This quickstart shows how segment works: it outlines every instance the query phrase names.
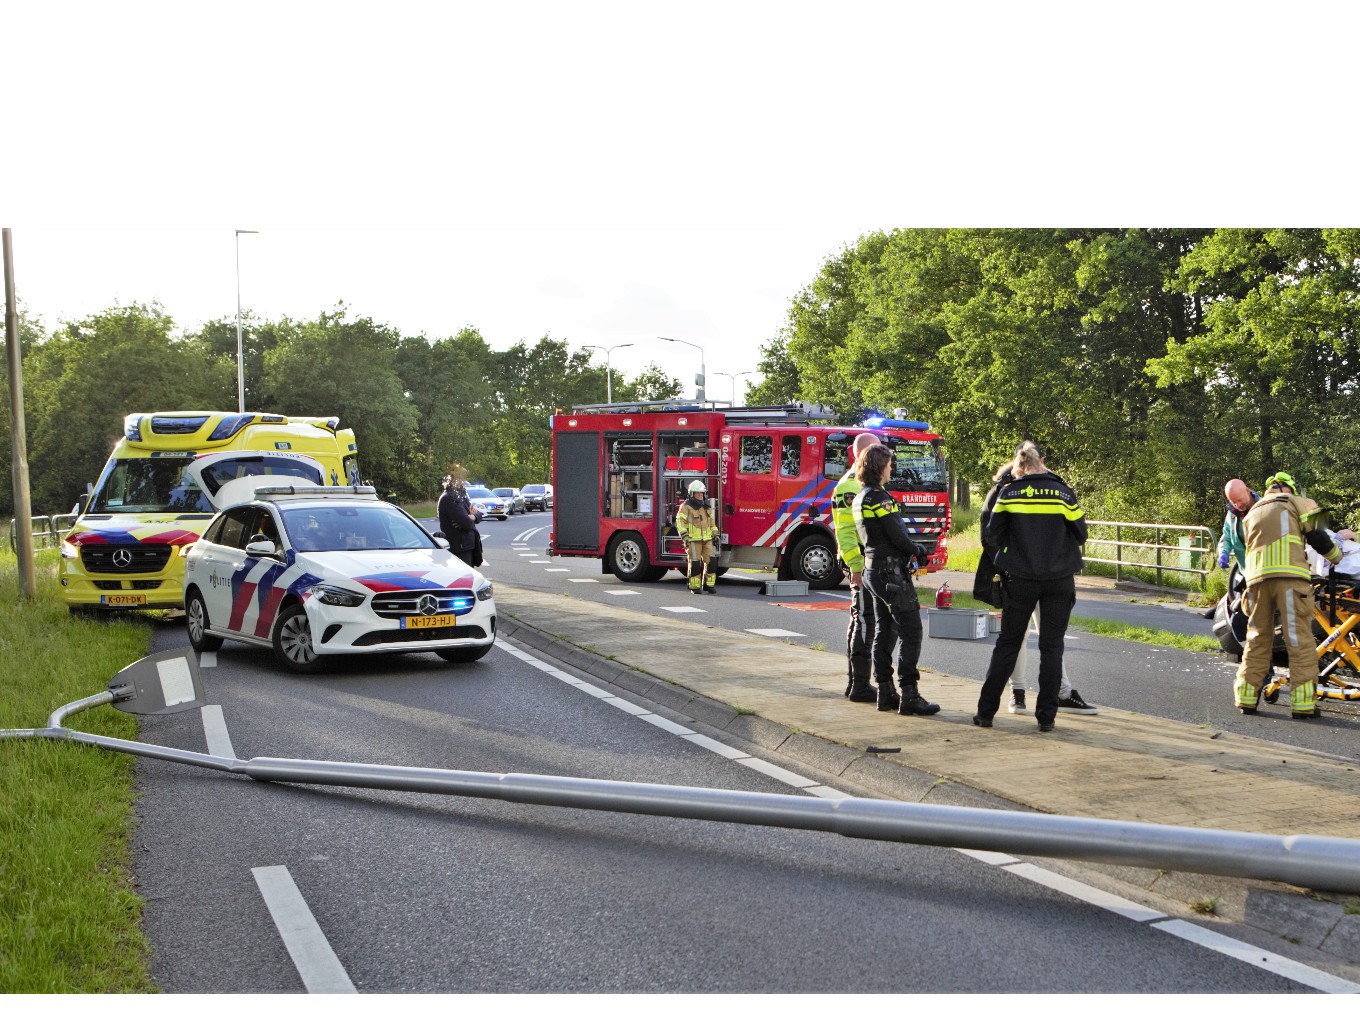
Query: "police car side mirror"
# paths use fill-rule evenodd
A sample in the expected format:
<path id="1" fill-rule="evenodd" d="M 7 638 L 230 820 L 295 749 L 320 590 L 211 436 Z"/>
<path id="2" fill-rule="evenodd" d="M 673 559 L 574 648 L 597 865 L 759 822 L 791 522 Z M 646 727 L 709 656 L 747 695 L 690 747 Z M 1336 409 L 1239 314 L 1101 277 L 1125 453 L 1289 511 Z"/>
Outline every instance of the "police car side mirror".
<path id="1" fill-rule="evenodd" d="M 267 539 L 258 539 L 248 543 L 245 550 L 248 555 L 259 557 L 271 557 L 277 555 L 277 548 L 274 542 Z"/>
<path id="2" fill-rule="evenodd" d="M 442 549 L 448 550 L 452 547 L 446 537 L 441 533 L 437 533 L 432 536 L 437 545 Z"/>

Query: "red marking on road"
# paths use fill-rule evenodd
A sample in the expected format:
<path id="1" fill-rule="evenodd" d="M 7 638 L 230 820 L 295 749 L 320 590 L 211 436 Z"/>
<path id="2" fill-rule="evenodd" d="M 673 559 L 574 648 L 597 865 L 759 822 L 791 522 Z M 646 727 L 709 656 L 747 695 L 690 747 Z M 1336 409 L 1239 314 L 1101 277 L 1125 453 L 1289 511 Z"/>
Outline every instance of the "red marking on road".
<path id="1" fill-rule="evenodd" d="M 848 610 L 850 603 L 846 601 L 833 601 L 829 602 L 801 603 L 774 603 L 774 605 L 791 609 L 808 611 L 827 610 Z"/>

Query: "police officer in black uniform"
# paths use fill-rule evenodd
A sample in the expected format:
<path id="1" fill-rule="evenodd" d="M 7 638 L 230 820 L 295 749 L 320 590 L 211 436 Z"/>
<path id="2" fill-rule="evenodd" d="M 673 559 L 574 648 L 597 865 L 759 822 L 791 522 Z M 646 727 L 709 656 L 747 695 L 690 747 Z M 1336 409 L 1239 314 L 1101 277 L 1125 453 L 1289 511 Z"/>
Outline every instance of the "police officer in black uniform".
<path id="1" fill-rule="evenodd" d="M 861 455 L 855 474 L 864 487 L 853 501 L 853 516 L 865 557 L 863 584 L 872 597 L 875 623 L 872 651 L 874 680 L 878 688 L 877 708 L 881 711 L 896 711 L 903 715 L 934 715 L 941 706 L 929 702 L 920 695 L 918 662 L 923 638 L 918 599 L 912 580 L 912 560 L 924 565 L 929 551 L 912 541 L 900 516 L 898 504 L 884 486 L 892 471 L 892 454 L 886 446 L 870 446 Z M 901 697 L 893 691 L 893 648 L 897 648 L 897 676 Z"/>

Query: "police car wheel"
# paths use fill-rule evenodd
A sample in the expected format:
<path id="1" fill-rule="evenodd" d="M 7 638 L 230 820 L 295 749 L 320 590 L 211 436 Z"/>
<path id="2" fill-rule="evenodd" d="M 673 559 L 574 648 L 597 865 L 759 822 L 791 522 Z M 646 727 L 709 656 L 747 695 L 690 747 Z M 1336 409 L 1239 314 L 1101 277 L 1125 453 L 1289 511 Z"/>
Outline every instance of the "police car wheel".
<path id="1" fill-rule="evenodd" d="M 494 645 L 488 644 L 483 646 L 471 647 L 463 647 L 440 650 L 436 652 L 439 657 L 450 663 L 469 663 L 482 659 Z"/>
<path id="2" fill-rule="evenodd" d="M 186 629 L 191 647 L 197 652 L 216 651 L 223 645 L 223 638 L 207 633 L 210 623 L 206 605 L 200 592 L 196 588 L 191 590 L 185 604 L 185 615 Z"/>
<path id="3" fill-rule="evenodd" d="M 279 662 L 292 671 L 305 674 L 318 672 L 323 666 L 322 657 L 315 651 L 309 620 L 301 604 L 293 604 L 283 610 L 275 627 L 272 641 L 275 657 Z"/>

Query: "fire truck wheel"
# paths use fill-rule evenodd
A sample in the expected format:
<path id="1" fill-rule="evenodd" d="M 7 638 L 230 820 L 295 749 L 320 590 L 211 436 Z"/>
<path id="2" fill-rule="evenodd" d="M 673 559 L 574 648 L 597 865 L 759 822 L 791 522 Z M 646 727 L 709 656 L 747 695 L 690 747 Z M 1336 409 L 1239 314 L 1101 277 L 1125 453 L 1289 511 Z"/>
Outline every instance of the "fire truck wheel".
<path id="1" fill-rule="evenodd" d="M 837 564 L 837 552 L 826 537 L 814 534 L 802 539 L 793 550 L 790 567 L 793 579 L 806 581 L 811 589 L 826 589 L 838 586 L 842 576 Z"/>
<path id="2" fill-rule="evenodd" d="M 616 537 L 609 549 L 608 560 L 611 570 L 619 580 L 632 583 L 650 580 L 651 565 L 646 545 L 643 539 L 634 532 L 625 532 Z"/>

